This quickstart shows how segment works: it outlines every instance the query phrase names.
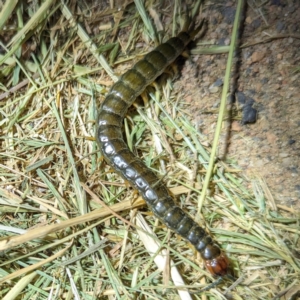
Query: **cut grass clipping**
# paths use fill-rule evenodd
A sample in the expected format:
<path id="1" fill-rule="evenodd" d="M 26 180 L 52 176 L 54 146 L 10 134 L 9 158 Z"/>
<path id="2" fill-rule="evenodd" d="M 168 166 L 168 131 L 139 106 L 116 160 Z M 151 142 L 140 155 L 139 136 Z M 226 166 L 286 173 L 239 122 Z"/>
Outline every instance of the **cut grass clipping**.
<path id="1" fill-rule="evenodd" d="M 236 283 L 227 280 L 207 291 L 192 295 L 189 291 L 197 292 L 215 280 L 203 267 L 200 257 L 189 244 L 170 231 L 150 214 L 143 200 L 102 160 L 94 139 L 96 112 L 109 88 L 118 77 L 158 43 L 179 32 L 187 17 L 187 12 L 199 22 L 201 14 L 209 9 L 200 1 L 190 1 L 186 5 L 180 1 L 126 1 L 120 6 L 108 6 L 101 0 L 91 7 L 87 2 L 45 1 L 40 5 L 35 1 L 7 1 L 0 8 L 0 30 L 9 38 L 1 46 L 0 62 L 1 74 L 1 175 L 0 198 L 1 219 L 0 232 L 0 299 L 227 299 L 270 299 L 294 293 L 299 289 L 299 255 L 296 250 L 299 245 L 299 215 L 292 208 L 276 204 L 263 180 L 255 176 L 247 179 L 233 163 L 220 161 L 215 164 L 219 130 L 212 151 L 189 116 L 189 106 L 181 100 L 182 94 L 174 88 L 172 75 L 149 88 L 143 96 L 144 104 L 131 111 L 125 121 L 125 134 L 130 148 L 158 174 L 174 194 L 179 205 L 209 231 L 229 257 L 237 279 Z M 244 1 L 238 1 L 230 48 L 210 48 L 210 54 L 226 53 L 228 60 L 221 108 L 224 112 L 225 101 L 240 13 Z M 221 110 L 218 128 L 222 125 L 223 118 Z"/>

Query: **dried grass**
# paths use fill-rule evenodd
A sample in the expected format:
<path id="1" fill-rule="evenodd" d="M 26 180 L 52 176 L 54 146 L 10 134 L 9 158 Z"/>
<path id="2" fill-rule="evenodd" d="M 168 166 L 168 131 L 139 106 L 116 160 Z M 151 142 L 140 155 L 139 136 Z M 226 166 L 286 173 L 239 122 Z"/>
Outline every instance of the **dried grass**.
<path id="1" fill-rule="evenodd" d="M 19 31 L 14 30 L 4 54 L 0 54 L 1 76 L 1 154 L 0 173 L 2 180 L 0 188 L 1 219 L 0 232 L 0 273 L 0 299 L 191 299 L 278 299 L 283 294 L 287 299 L 299 286 L 299 254 L 296 250 L 299 245 L 299 214 L 290 207 L 277 205 L 263 180 L 256 177 L 246 178 L 235 165 L 223 162 L 211 165 L 212 179 L 204 181 L 209 192 L 201 194 L 208 161 L 215 162 L 214 154 L 210 160 L 210 149 L 203 146 L 203 135 L 193 127 L 179 95 L 174 94 L 170 78 L 160 87 L 150 89 L 146 108 L 140 106 L 125 122 L 125 132 L 130 147 L 144 159 L 147 165 L 157 171 L 176 197 L 179 204 L 194 218 L 205 225 L 230 258 L 235 275 L 241 279 L 235 284 L 227 280 L 208 291 L 191 296 L 187 291 L 201 289 L 214 279 L 203 269 L 201 259 L 186 242 L 170 232 L 151 215 L 140 198 L 103 162 L 94 139 L 94 128 L 97 108 L 117 75 L 127 69 L 157 42 L 172 32 L 178 33 L 184 21 L 185 8 L 180 1 L 150 4 L 145 8 L 141 1 L 127 2 L 121 7 L 110 8 L 101 2 L 90 6 L 77 5 L 75 1 L 67 4 L 48 0 L 38 7 L 36 2 L 28 2 L 28 6 L 17 5 L 16 1 L 7 1 L 0 13 L 0 31 L 9 33 L 7 25 L 17 24 Z M 36 52 L 30 52 L 31 59 L 24 58 L 24 45 L 38 47 Z M 228 49 L 216 49 L 215 53 L 228 52 Z M 16 23 L 7 16 L 7 12 L 17 19 Z M 165 28 L 167 33 L 158 32 L 155 28 Z"/>

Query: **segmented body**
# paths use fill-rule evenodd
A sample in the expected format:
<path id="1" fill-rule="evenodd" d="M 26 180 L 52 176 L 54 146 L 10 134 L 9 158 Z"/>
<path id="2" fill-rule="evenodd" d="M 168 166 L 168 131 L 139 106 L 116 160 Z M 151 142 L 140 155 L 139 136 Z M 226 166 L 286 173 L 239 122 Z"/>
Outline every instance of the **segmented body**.
<path id="1" fill-rule="evenodd" d="M 133 187 L 137 189 L 152 211 L 165 225 L 190 242 L 200 253 L 205 262 L 206 267 L 213 275 L 222 276 L 226 274 L 228 270 L 228 261 L 226 257 L 208 234 L 180 208 L 176 206 L 172 197 L 165 186 L 151 170 L 138 158 L 129 150 L 123 138 L 122 131 L 122 126 L 123 120 L 128 109 L 139 95 L 143 92 L 145 88 L 164 72 L 167 66 L 171 64 L 182 52 L 194 35 L 187 32 L 181 32 L 177 37 L 173 37 L 150 52 L 141 60 L 134 65 L 132 69 L 123 74 L 119 80 L 112 86 L 103 103 L 98 114 L 96 138 L 105 159 L 108 163 L 130 183 Z"/>

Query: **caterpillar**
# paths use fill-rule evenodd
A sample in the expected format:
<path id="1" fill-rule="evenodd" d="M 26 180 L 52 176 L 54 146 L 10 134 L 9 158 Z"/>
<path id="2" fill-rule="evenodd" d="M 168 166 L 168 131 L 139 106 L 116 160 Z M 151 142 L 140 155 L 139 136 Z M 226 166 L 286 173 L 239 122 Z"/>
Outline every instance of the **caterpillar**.
<path id="1" fill-rule="evenodd" d="M 123 139 L 122 128 L 123 120 L 128 109 L 139 95 L 144 91 L 146 87 L 162 74 L 167 67 L 180 55 L 188 44 L 195 36 L 201 28 L 202 23 L 198 28 L 181 32 L 176 36 L 161 44 L 134 65 L 131 69 L 124 73 L 116 83 L 112 86 L 100 108 L 96 123 L 96 139 L 104 157 L 107 163 L 136 189 L 146 202 L 156 217 L 169 228 L 191 243 L 200 254 L 208 271 L 215 276 L 225 276 L 228 272 L 229 262 L 226 256 L 219 247 L 205 231 L 180 208 L 175 204 L 173 199 L 166 187 L 150 169 L 137 157 L 129 150 L 127 145 Z"/>

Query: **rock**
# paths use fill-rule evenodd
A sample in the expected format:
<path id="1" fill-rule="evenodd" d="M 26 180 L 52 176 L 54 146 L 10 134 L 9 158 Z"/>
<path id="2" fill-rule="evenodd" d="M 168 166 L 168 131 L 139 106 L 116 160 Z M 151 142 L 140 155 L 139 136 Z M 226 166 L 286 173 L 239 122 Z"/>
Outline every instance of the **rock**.
<path id="1" fill-rule="evenodd" d="M 289 139 L 288 143 L 289 145 L 293 145 L 296 141 L 293 139 Z"/>
<path id="2" fill-rule="evenodd" d="M 213 86 L 218 87 L 222 86 L 223 84 L 223 80 L 219 78 L 219 79 L 216 80 L 213 84 Z"/>
<path id="3" fill-rule="evenodd" d="M 277 32 L 280 32 L 284 30 L 285 28 L 285 24 L 280 20 L 278 20 L 276 24 L 276 28 Z"/>
<path id="4" fill-rule="evenodd" d="M 240 122 L 236 121 L 233 121 L 231 125 L 231 130 L 233 131 L 240 132 L 242 129 Z"/>
<path id="5" fill-rule="evenodd" d="M 261 61 L 265 56 L 265 52 L 259 51 L 261 52 L 256 51 L 251 55 L 251 59 L 252 63 Z"/>
<path id="6" fill-rule="evenodd" d="M 243 125 L 246 124 L 255 123 L 257 119 L 257 110 L 251 106 L 253 105 L 249 103 L 244 106 L 243 111 L 242 123 Z"/>
<path id="7" fill-rule="evenodd" d="M 245 94 L 242 92 L 237 92 L 236 94 L 236 98 L 239 104 L 245 104 L 246 102 L 246 98 L 247 98 Z"/>
<path id="8" fill-rule="evenodd" d="M 252 21 L 251 25 L 253 29 L 254 30 L 255 30 L 261 26 L 261 22 L 260 19 L 256 19 Z"/>
<path id="9" fill-rule="evenodd" d="M 235 7 L 231 6 L 228 6 L 223 9 L 222 14 L 224 17 L 226 23 L 229 24 L 233 24 L 235 16 L 236 11 Z"/>
<path id="10" fill-rule="evenodd" d="M 281 0 L 271 0 L 271 5 L 282 6 L 283 4 L 282 5 Z"/>
<path id="11" fill-rule="evenodd" d="M 212 93 L 217 93 L 219 91 L 219 87 L 212 85 L 209 87 L 209 92 Z"/>

